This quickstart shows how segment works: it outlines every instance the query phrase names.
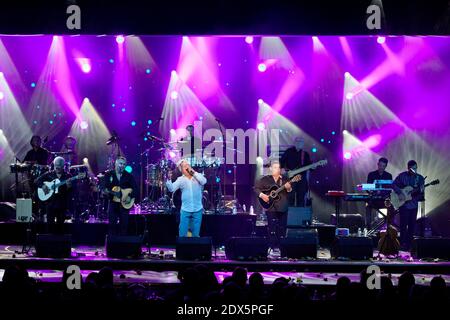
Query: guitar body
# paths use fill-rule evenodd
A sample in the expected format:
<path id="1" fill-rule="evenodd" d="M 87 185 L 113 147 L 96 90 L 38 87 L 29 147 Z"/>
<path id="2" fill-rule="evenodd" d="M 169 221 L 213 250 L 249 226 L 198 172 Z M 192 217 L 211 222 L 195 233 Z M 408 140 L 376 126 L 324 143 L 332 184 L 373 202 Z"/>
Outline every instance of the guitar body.
<path id="1" fill-rule="evenodd" d="M 390 196 L 390 201 L 395 210 L 397 210 L 408 201 L 413 199 L 412 198 L 412 194 L 413 188 L 414 187 L 408 186 L 401 190 L 401 194 L 397 194 L 396 192 L 392 190 Z"/>
<path id="2" fill-rule="evenodd" d="M 133 190 L 130 188 L 121 189 L 120 187 L 116 186 L 112 188 L 112 192 L 116 193 L 121 192 L 121 198 L 116 195 L 114 195 L 112 201 L 114 202 L 121 203 L 121 204 L 123 208 L 128 210 L 132 208 L 134 204 L 135 200 L 133 197 L 129 202 L 126 201 L 127 197 L 131 194 Z"/>
<path id="3" fill-rule="evenodd" d="M 43 189 L 44 188 L 38 188 L 37 193 L 38 193 L 38 197 L 41 201 L 45 201 L 51 198 L 53 195 L 54 194 L 58 193 L 59 187 L 54 188 L 54 185 L 58 185 L 60 182 L 60 180 L 59 179 L 55 179 L 52 181 L 46 182 L 48 181 L 46 181 L 42 183 L 47 186 L 49 190 L 47 194 Z"/>
<path id="4" fill-rule="evenodd" d="M 279 194 L 274 195 L 276 190 L 280 187 L 277 186 L 275 185 L 265 191 L 263 191 L 263 193 L 269 196 L 269 202 L 266 202 L 260 198 L 258 198 L 259 202 L 261 206 L 264 210 L 268 210 L 272 208 L 275 202 L 279 200 L 280 198 Z"/>

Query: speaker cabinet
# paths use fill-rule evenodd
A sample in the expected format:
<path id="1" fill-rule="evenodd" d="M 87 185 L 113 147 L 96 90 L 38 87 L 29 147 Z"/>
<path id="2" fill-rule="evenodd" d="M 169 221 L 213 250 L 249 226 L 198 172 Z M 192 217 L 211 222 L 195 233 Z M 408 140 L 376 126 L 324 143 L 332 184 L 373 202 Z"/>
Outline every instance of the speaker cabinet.
<path id="1" fill-rule="evenodd" d="M 176 244 L 176 259 L 183 260 L 193 260 L 206 261 L 211 260 L 212 254 L 212 237 L 177 237 Z"/>
<path id="2" fill-rule="evenodd" d="M 234 260 L 248 261 L 251 260 L 255 261 L 258 260 L 267 260 L 268 249 L 269 249 L 268 239 L 264 237 L 231 237 L 226 243 L 225 247 L 225 251 L 227 259 Z"/>
<path id="3" fill-rule="evenodd" d="M 36 248 L 36 256 L 44 258 L 67 258 L 71 256 L 71 235 L 69 234 L 64 235 L 44 234 L 37 234 L 36 237 L 35 250 Z"/>
<path id="4" fill-rule="evenodd" d="M 106 249 L 107 257 L 116 258 L 137 258 L 141 256 L 142 238 L 141 236 L 125 236 L 107 235 L 106 238 L 106 245 L 105 243 Z"/>

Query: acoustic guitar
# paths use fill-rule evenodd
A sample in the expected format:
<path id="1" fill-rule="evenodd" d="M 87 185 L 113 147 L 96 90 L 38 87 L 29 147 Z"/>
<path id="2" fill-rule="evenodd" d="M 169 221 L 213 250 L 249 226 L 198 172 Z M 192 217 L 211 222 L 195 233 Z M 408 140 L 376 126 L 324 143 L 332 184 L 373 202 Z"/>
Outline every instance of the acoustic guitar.
<path id="1" fill-rule="evenodd" d="M 113 195 L 113 197 L 112 201 L 121 204 L 123 208 L 128 210 L 132 208 L 134 204 L 135 200 L 135 198 L 130 198 L 128 202 L 127 200 L 128 196 L 132 193 L 133 189 L 129 188 L 122 189 L 118 186 L 114 186 L 111 191 L 106 189 L 105 188 L 104 193 Z"/>
<path id="2" fill-rule="evenodd" d="M 302 176 L 298 175 L 291 179 L 280 187 L 278 185 L 274 185 L 266 190 L 262 191 L 262 193 L 267 195 L 268 197 L 269 195 L 269 201 L 267 202 L 260 198 L 258 198 L 260 205 L 266 210 L 272 208 L 275 203 L 280 200 L 280 195 L 279 195 L 282 191 L 286 189 L 286 185 L 287 183 L 296 182 L 300 180 Z"/>
<path id="3" fill-rule="evenodd" d="M 391 191 L 390 198 L 390 202 L 392 206 L 395 210 L 397 210 L 408 201 L 412 200 L 413 192 L 414 188 L 412 186 L 408 186 L 402 189 L 401 188 L 401 192 L 402 193 L 398 194 L 393 190 Z M 441 182 L 438 179 L 434 180 L 429 183 L 425 184 L 424 188 L 425 188 L 432 185 L 436 185 L 440 183 Z"/>

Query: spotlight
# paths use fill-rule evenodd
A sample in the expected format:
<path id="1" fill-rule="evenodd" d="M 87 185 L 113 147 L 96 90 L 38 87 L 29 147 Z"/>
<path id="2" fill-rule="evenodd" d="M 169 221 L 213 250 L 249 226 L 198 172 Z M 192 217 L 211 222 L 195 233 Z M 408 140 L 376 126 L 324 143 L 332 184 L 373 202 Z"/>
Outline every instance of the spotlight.
<path id="1" fill-rule="evenodd" d="M 257 129 L 261 131 L 265 129 L 265 124 L 263 122 L 259 122 L 257 125 Z"/>
<path id="2" fill-rule="evenodd" d="M 136 121 L 132 121 L 131 124 L 131 126 L 136 126 Z"/>
<path id="3" fill-rule="evenodd" d="M 83 162 L 84 164 L 88 164 L 88 158 L 83 158 Z"/>
<path id="4" fill-rule="evenodd" d="M 172 135 L 176 135 L 176 130 L 172 128 L 171 130 L 170 128 L 170 134 Z"/>
<path id="5" fill-rule="evenodd" d="M 81 129 L 84 130 L 88 128 L 88 123 L 85 121 L 81 121 L 80 126 Z"/>
<path id="6" fill-rule="evenodd" d="M 114 59 L 110 58 L 112 59 L 109 59 L 109 63 L 112 63 L 110 64 L 114 63 Z"/>
<path id="7" fill-rule="evenodd" d="M 173 77 L 177 75 L 177 72 L 174 70 L 171 71 L 171 76 Z"/>
<path id="8" fill-rule="evenodd" d="M 256 158 L 256 163 L 260 165 L 264 164 L 263 163 L 263 158 L 259 156 Z"/>
<path id="9" fill-rule="evenodd" d="M 4 98 L 4 93 L 0 91 L 0 100 L 3 100 Z"/>
<path id="10" fill-rule="evenodd" d="M 32 88 L 36 87 L 36 83 L 34 82 L 32 82 L 31 85 L 31 87 L 34 87 Z"/>
<path id="11" fill-rule="evenodd" d="M 347 79 L 351 77 L 349 76 L 351 76 L 349 72 L 345 72 L 344 75 L 346 79 L 347 77 Z"/>
<path id="12" fill-rule="evenodd" d="M 350 92 L 346 94 L 346 98 L 347 100 L 351 100 L 354 96 L 355 95 L 351 92 Z"/>
<path id="13" fill-rule="evenodd" d="M 263 104 L 264 103 L 263 99 L 258 99 L 258 104 Z"/>
<path id="14" fill-rule="evenodd" d="M 352 155 L 351 153 L 347 151 L 348 152 L 345 152 L 343 156 L 344 158 L 344 159 L 348 160 L 351 159 Z"/>
<path id="15" fill-rule="evenodd" d="M 147 68 L 145 72 L 147 73 L 145 74 L 150 74 L 151 73 L 151 69 Z"/>
<path id="16" fill-rule="evenodd" d="M 377 39 L 378 44 L 382 44 L 385 43 L 386 39 L 384 36 L 378 36 Z"/>
<path id="17" fill-rule="evenodd" d="M 313 153 L 316 153 L 317 152 L 317 148 L 313 147 L 312 150 Z"/>
<path id="18" fill-rule="evenodd" d="M 91 70 L 91 65 L 88 63 L 83 63 L 82 66 L 82 71 L 85 73 L 89 73 Z"/>
<path id="19" fill-rule="evenodd" d="M 147 123 L 150 125 L 153 123 L 152 120 L 148 120 Z"/>
<path id="20" fill-rule="evenodd" d="M 128 164 L 125 168 L 125 171 L 129 172 L 127 173 L 132 173 L 133 170 L 131 166 L 129 165 Z"/>
<path id="21" fill-rule="evenodd" d="M 171 99 L 174 100 L 178 98 L 178 92 L 176 91 L 172 91 L 171 94 Z"/>
<path id="22" fill-rule="evenodd" d="M 4 130 L 0 129 L 0 135 L 3 135 L 3 131 Z"/>
<path id="23" fill-rule="evenodd" d="M 120 35 L 116 37 L 116 41 L 118 44 L 122 44 L 124 42 L 125 38 L 121 35 Z"/>
<path id="24" fill-rule="evenodd" d="M 258 66 L 259 73 L 260 72 L 264 72 L 268 69 L 267 68 L 266 64 L 262 63 L 261 62 Z"/>
<path id="25" fill-rule="evenodd" d="M 253 38 L 252 36 L 246 36 L 245 38 L 245 42 L 248 44 L 252 44 L 254 39 Z"/>
<path id="26" fill-rule="evenodd" d="M 0 72 L 0 77 L 3 77 L 4 75 L 4 73 L 2 72 Z"/>
<path id="27" fill-rule="evenodd" d="M 89 103 L 89 100 L 86 96 L 83 101 L 83 103 Z"/>
<path id="28" fill-rule="evenodd" d="M 348 134 L 348 131 L 344 129 L 342 132 L 344 134 Z"/>

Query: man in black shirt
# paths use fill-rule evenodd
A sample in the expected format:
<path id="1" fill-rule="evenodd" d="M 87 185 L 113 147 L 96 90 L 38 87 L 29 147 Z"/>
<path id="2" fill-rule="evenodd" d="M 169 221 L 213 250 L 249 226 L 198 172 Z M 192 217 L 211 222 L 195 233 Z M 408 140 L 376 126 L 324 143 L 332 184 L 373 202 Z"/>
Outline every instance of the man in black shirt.
<path id="1" fill-rule="evenodd" d="M 45 202 L 44 202 L 48 225 L 51 226 L 55 224 L 55 218 L 56 220 L 56 228 L 54 231 L 59 234 L 63 234 L 63 225 L 65 220 L 68 207 L 69 192 L 72 185 L 70 181 L 64 185 L 60 186 L 57 193 L 56 192 Z M 44 182 L 50 182 L 58 178 L 61 181 L 69 179 L 70 175 L 64 171 L 65 163 L 64 159 L 61 157 L 56 157 L 53 162 L 54 170 L 45 173 L 36 179 L 35 183 L 39 188 L 43 187 L 44 191 L 48 191 L 48 187 L 44 185 Z"/>
<path id="2" fill-rule="evenodd" d="M 274 185 L 281 187 L 284 183 L 287 188 L 280 193 L 280 199 L 274 203 L 273 207 L 266 211 L 268 225 L 268 229 L 272 248 L 278 245 L 280 237 L 285 237 L 287 221 L 287 213 L 289 205 L 288 194 L 292 191 L 292 187 L 287 178 L 281 177 L 281 170 L 279 161 L 273 160 L 270 166 L 271 175 L 263 176 L 256 184 L 254 188 L 257 196 L 267 202 L 269 201 L 269 197 L 263 193 Z"/>
<path id="3" fill-rule="evenodd" d="M 107 172 L 105 175 L 105 193 L 111 192 L 114 187 L 120 187 L 120 189 L 132 188 L 132 191 L 128 198 L 134 198 L 137 193 L 137 185 L 133 176 L 125 170 L 126 164 L 126 158 L 121 156 L 115 160 L 115 169 Z M 120 235 L 126 235 L 128 231 L 128 226 L 129 210 L 125 209 L 120 202 L 116 202 L 112 201 L 113 195 L 109 194 L 110 199 L 108 208 L 109 226 L 109 235 L 117 234 L 117 223 L 119 219 Z"/>
<path id="4" fill-rule="evenodd" d="M 294 143 L 295 141 L 295 146 L 290 147 L 285 151 L 280 160 L 281 167 L 288 170 L 292 170 L 312 164 L 309 153 L 304 150 L 304 146 L 305 142 L 303 137 L 296 137 Z M 298 182 L 292 183 L 293 192 L 289 194 L 289 203 L 291 206 L 302 207 L 310 205 L 308 200 L 309 182 L 309 171 L 302 174 L 302 179 Z"/>
<path id="5" fill-rule="evenodd" d="M 407 164 L 408 170 L 399 174 L 395 179 L 393 185 L 393 190 L 403 198 L 402 189 L 406 187 L 412 187 L 413 189 L 411 193 L 412 199 L 406 202 L 399 208 L 400 224 L 400 242 L 403 250 L 409 251 L 414 236 L 418 210 L 418 203 L 424 200 L 424 188 L 425 180 L 423 176 L 417 173 L 417 162 L 411 159 Z"/>
<path id="6" fill-rule="evenodd" d="M 370 184 L 374 183 L 375 180 L 393 180 L 392 174 L 386 171 L 385 171 L 388 164 L 388 159 L 383 157 L 378 160 L 377 165 L 378 169 L 369 173 L 367 179 L 367 183 Z M 373 219 L 373 209 L 378 209 L 385 208 L 384 201 L 373 201 L 367 204 L 366 209 L 366 228 L 370 229 Z"/>
<path id="7" fill-rule="evenodd" d="M 32 147 L 32 149 L 28 151 L 23 161 L 28 163 L 42 165 L 47 165 L 49 160 L 49 151 L 46 149 L 41 147 L 42 141 L 40 137 L 36 135 L 31 138 L 30 144 Z"/>
<path id="8" fill-rule="evenodd" d="M 179 147 L 182 151 L 182 157 L 187 160 L 188 164 L 192 167 L 197 167 L 196 158 L 196 150 L 202 148 L 201 138 L 194 136 L 194 126 L 190 123 L 186 128 L 187 133 L 186 137 L 182 138 L 178 143 Z M 201 158 L 201 152 L 200 155 Z"/>

